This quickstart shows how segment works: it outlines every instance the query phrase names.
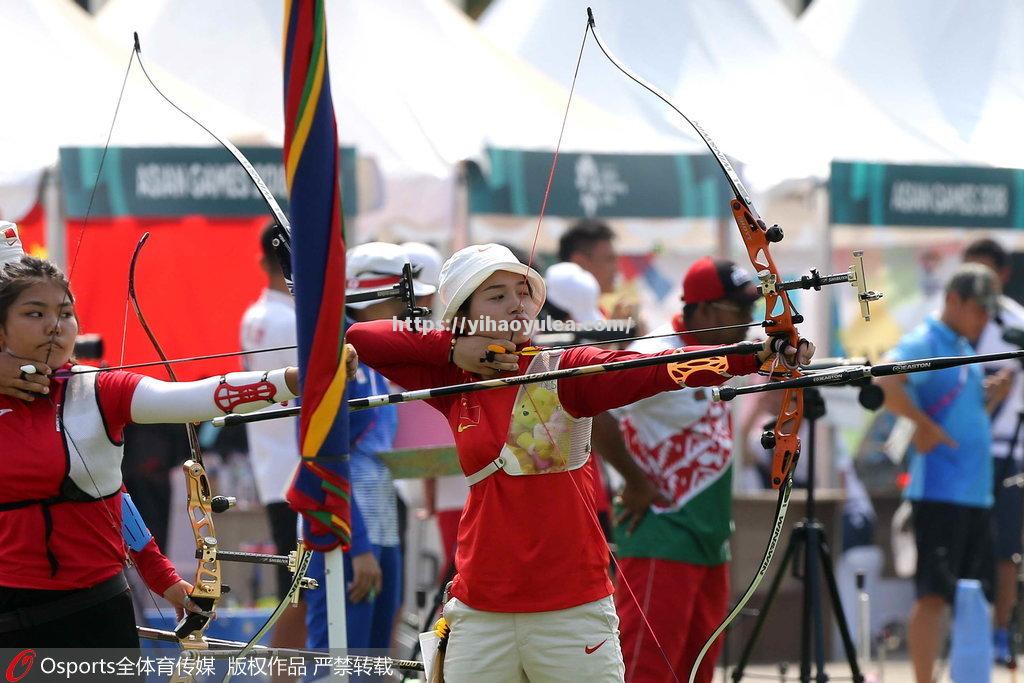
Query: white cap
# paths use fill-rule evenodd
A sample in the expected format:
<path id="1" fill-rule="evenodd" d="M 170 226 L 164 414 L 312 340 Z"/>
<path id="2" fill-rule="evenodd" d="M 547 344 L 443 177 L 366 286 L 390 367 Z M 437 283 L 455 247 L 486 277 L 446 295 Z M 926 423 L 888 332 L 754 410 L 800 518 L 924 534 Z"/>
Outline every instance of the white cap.
<path id="1" fill-rule="evenodd" d="M 443 259 L 440 252 L 431 245 L 420 242 L 405 242 L 401 246 L 413 268 L 414 279 L 419 282 L 436 287 L 438 283 L 440 271 Z"/>
<path id="2" fill-rule="evenodd" d="M 396 244 L 380 242 L 371 242 L 351 248 L 347 253 L 346 278 L 346 291 L 354 293 L 390 287 L 399 282 L 405 265 L 409 260 L 404 249 Z M 415 296 L 424 296 L 432 294 L 436 291 L 435 287 L 414 281 L 413 286 Z M 363 302 L 345 304 L 356 309 L 363 309 L 381 301 L 371 300 Z"/>
<path id="3" fill-rule="evenodd" d="M 600 286 L 594 275 L 577 264 L 570 262 L 562 262 L 553 265 L 545 272 L 545 279 L 548 287 L 547 298 L 549 302 L 566 312 L 572 320 L 578 323 L 590 323 L 606 319 L 599 308 Z"/>
<path id="4" fill-rule="evenodd" d="M 441 320 L 450 322 L 458 310 L 477 288 L 495 272 L 504 271 L 526 276 L 531 290 L 531 296 L 539 311 L 544 302 L 546 294 L 546 287 L 543 279 L 537 271 L 520 262 L 507 247 L 493 243 L 467 247 L 453 254 L 443 265 L 441 269 L 438 290 L 441 303 Z"/>
<path id="5" fill-rule="evenodd" d="M 7 263 L 20 260 L 25 254 L 16 224 L 8 221 L 0 221 L 0 267 Z"/>

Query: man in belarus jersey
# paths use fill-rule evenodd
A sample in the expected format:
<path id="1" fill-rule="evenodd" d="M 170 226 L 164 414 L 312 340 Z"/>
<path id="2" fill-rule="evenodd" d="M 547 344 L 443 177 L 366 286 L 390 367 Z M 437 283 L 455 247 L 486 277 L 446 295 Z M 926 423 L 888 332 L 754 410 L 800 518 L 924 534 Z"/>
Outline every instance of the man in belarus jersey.
<path id="1" fill-rule="evenodd" d="M 612 585 L 608 575 L 609 550 L 595 515 L 589 461 L 591 417 L 605 411 L 684 386 L 715 386 L 736 375 L 752 373 L 773 355 L 768 341 L 757 354 L 717 357 L 706 362 L 660 365 L 431 399 L 428 403 L 447 417 L 470 492 L 459 526 L 455 576 L 443 614 L 450 629 L 443 664 L 448 683 L 527 681 L 623 681 L 624 675 Z M 584 347 L 543 351 L 536 355 L 515 353 L 530 343 L 525 323 L 533 321 L 545 299 L 545 281 L 503 246 L 490 244 L 465 247 L 443 265 L 438 290 L 442 320 L 451 323 L 450 329 L 423 331 L 396 329 L 391 320 L 357 323 L 347 331 L 347 341 L 357 349 L 361 360 L 397 384 L 411 390 L 475 381 L 482 371 L 523 374 L 558 368 L 570 368 L 672 353 L 672 349 L 652 354 Z M 810 343 L 801 342 L 799 350 L 788 347 L 782 351 L 788 363 L 803 362 L 814 352 Z M 498 344 L 507 352 L 489 355 L 487 346 Z"/>
<path id="2" fill-rule="evenodd" d="M 620 436 L 612 418 L 601 415 L 595 422 L 595 446 L 625 478 L 625 488 L 615 500 L 616 532 L 620 577 L 639 598 L 639 606 L 624 590 L 616 593 L 627 681 L 674 681 L 676 672 L 688 672 L 705 641 L 726 615 L 729 593 L 728 575 L 729 539 L 732 532 L 731 505 L 733 435 L 728 403 L 711 401 L 710 391 L 700 388 L 687 388 L 651 397 L 611 411 L 619 421 Z M 683 278 L 682 310 L 669 323 L 653 331 L 651 337 L 676 332 L 676 336 L 640 340 L 629 347 L 633 352 L 656 353 L 686 345 L 735 343 L 744 339 L 746 327 L 691 334 L 686 330 L 751 323 L 754 303 L 761 297 L 749 274 L 730 261 L 705 257 L 694 263 Z M 719 645 L 715 646 L 703 661 L 697 680 L 711 681 Z M 672 662 L 670 670 L 657 644 Z M 653 634 L 644 623 L 645 614 Z"/>

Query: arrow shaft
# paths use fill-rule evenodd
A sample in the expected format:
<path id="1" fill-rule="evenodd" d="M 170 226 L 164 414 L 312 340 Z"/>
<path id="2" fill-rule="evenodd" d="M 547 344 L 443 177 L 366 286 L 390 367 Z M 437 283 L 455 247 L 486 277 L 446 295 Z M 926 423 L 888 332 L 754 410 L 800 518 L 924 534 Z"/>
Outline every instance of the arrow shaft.
<path id="1" fill-rule="evenodd" d="M 511 387 L 583 376 L 730 355 L 755 354 L 763 349 L 761 342 L 742 342 L 737 344 L 656 356 L 650 356 L 607 363 L 560 369 L 537 373 L 506 377 L 405 392 L 379 395 L 349 400 L 348 407 L 352 410 L 359 410 L 438 397 Z M 230 426 L 299 415 L 299 407 L 241 415 L 229 415 L 213 419 L 214 426 Z"/>

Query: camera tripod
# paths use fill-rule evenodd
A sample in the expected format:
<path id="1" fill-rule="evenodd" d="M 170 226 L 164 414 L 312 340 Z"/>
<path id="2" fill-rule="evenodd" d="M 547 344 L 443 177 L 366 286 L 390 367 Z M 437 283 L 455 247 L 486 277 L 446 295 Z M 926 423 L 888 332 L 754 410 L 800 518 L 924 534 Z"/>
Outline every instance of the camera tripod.
<path id="1" fill-rule="evenodd" d="M 825 415 L 825 404 L 817 388 L 804 389 L 804 416 L 809 423 L 805 457 L 809 459 L 805 517 L 794 527 L 780 565 L 769 587 L 764 604 L 759 611 L 753 629 L 731 674 L 733 681 L 740 681 L 788 568 L 792 565 L 794 576 L 802 582 L 802 600 L 800 642 L 800 680 L 805 683 L 811 682 L 812 657 L 817 670 L 814 680 L 818 683 L 823 683 L 829 679 L 825 671 L 825 651 L 820 572 L 823 576 L 842 640 L 846 658 L 854 683 L 863 683 L 864 679 L 857 662 L 856 651 L 839 597 L 830 550 L 822 524 L 815 517 L 815 429 L 817 420 Z M 801 558 L 803 573 L 799 572 Z"/>

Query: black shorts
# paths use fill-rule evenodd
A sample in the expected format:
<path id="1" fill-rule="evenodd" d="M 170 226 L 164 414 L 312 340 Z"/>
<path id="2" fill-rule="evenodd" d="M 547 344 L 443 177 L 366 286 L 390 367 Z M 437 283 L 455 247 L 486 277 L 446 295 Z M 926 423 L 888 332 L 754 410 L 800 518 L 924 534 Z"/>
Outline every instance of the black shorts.
<path id="1" fill-rule="evenodd" d="M 993 536 L 996 560 L 1020 563 L 1022 551 L 1022 536 L 1024 524 L 1024 489 L 1015 486 L 1006 488 L 1002 481 L 1019 473 L 1021 468 L 1013 457 L 993 458 L 994 486 L 994 504 L 992 512 Z"/>
<path id="2" fill-rule="evenodd" d="M 985 593 L 991 602 L 993 581 L 993 553 L 991 531 L 991 513 L 989 509 L 930 501 L 912 501 L 914 534 L 917 548 L 917 562 L 915 580 L 917 597 L 938 595 L 951 604 L 955 595 L 957 580 L 963 578 L 978 579 L 982 584 Z"/>
<path id="3" fill-rule="evenodd" d="M 297 529 L 298 513 L 292 510 L 287 502 L 276 502 L 265 505 L 272 538 L 278 554 L 286 555 L 290 552 L 295 551 L 297 546 Z M 278 599 L 283 600 L 292 583 L 292 576 L 287 567 L 276 565 L 277 591 Z"/>
<path id="4" fill-rule="evenodd" d="M 27 629 L 10 631 L 0 633 L 0 648 L 119 648 L 138 650 L 139 642 L 131 593 L 126 591 L 98 604 Z M 0 612 L 10 612 L 22 607 L 38 606 L 76 593 L 76 591 L 56 591 L 0 587 Z M 110 676 L 116 681 L 121 677 Z M 130 677 L 126 680 L 137 680 Z"/>

